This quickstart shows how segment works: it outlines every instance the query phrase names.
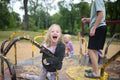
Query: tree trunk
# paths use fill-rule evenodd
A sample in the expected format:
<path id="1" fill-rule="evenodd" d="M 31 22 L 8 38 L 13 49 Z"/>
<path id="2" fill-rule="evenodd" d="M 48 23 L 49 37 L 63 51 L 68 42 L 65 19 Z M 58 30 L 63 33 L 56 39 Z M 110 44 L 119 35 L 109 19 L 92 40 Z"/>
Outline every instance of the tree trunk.
<path id="1" fill-rule="evenodd" d="M 29 30 L 29 23 L 28 14 L 28 10 L 27 6 L 28 0 L 24 0 L 23 4 L 24 2 L 24 13 L 25 11 L 24 20 L 25 30 Z"/>

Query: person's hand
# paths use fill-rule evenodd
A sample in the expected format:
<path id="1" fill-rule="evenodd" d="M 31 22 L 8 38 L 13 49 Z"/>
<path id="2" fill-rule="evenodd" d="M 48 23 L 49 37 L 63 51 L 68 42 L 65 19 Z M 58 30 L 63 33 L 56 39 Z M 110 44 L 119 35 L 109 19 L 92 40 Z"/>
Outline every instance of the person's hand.
<path id="1" fill-rule="evenodd" d="M 87 23 L 91 20 L 88 18 L 83 18 L 80 20 L 84 23 Z"/>
<path id="2" fill-rule="evenodd" d="M 86 21 L 86 18 L 82 18 L 81 21 L 84 23 L 86 23 L 87 19 Z"/>
<path id="3" fill-rule="evenodd" d="M 88 35 L 93 36 L 95 35 L 96 28 L 94 27 L 93 26 L 90 30 L 90 34 Z"/>
<path id="4" fill-rule="evenodd" d="M 47 64 L 47 62 L 45 58 L 43 61 L 44 64 Z"/>
<path id="5" fill-rule="evenodd" d="M 49 64 L 45 58 L 43 61 L 43 63 L 46 65 L 50 65 L 50 62 Z"/>

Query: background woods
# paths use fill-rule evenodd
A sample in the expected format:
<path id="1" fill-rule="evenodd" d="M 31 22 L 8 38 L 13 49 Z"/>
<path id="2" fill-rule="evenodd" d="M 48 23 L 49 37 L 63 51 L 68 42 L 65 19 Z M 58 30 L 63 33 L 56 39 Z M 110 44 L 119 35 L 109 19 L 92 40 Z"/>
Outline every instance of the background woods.
<path id="1" fill-rule="evenodd" d="M 55 0 L 0 0 L 0 30 L 14 30 L 18 29 L 19 30 L 23 30 L 38 31 L 46 29 L 53 23 L 57 23 L 61 25 L 64 34 L 65 33 L 76 34 L 79 32 L 81 32 L 81 18 L 84 17 L 89 17 L 90 11 L 90 7 L 91 3 L 86 2 L 83 0 L 79 1 L 81 2 L 76 3 L 75 4 L 73 0 L 68 0 L 58 1 L 57 5 L 53 5 L 53 4 Z M 107 15 L 106 18 L 108 20 L 120 20 L 120 0 L 115 0 L 117 1 L 112 2 L 109 0 L 108 0 L 105 2 Z M 24 14 L 22 18 L 20 18 L 20 15 L 14 11 L 12 6 L 9 5 L 14 2 L 14 5 L 17 1 L 21 2 L 21 7 L 20 9 L 24 11 Z M 108 28 L 108 33 L 111 37 L 115 32 L 120 32 L 120 28 L 119 25 L 107 25 L 111 27 Z M 57 9 L 58 7 L 58 9 L 57 13 L 51 15 L 51 10 L 56 9 Z M 88 25 L 85 25 L 85 34 L 89 33 L 88 32 Z"/>

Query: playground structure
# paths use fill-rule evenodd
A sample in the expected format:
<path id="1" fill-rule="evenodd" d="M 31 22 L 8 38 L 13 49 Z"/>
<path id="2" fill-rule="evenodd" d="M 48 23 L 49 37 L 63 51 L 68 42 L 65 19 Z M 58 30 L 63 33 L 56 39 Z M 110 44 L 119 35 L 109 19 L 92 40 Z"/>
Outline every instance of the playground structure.
<path id="1" fill-rule="evenodd" d="M 82 75 L 85 74 L 85 70 L 88 70 L 92 68 L 84 65 L 86 65 L 86 63 L 84 62 L 85 63 L 79 66 L 71 67 L 69 69 L 68 68 L 66 72 L 68 75 L 69 76 L 73 79 L 76 80 L 85 80 L 83 79 L 88 80 L 112 80 L 110 79 L 109 79 L 109 75 L 106 71 L 105 73 L 105 70 L 110 64 L 111 63 L 116 60 L 116 59 L 120 57 L 120 50 L 118 50 L 113 56 L 104 63 L 101 65 L 100 73 L 101 75 L 100 79 L 88 79 L 90 78 L 87 79 Z M 105 57 L 102 58 L 105 59 L 106 59 L 106 55 L 107 55 L 110 44 L 112 43 L 115 38 L 115 37 L 120 36 L 120 33 L 115 33 L 117 34 L 114 34 L 112 38 L 107 42 L 107 45 L 105 49 L 105 54 L 104 52 Z M 81 38 L 81 44 L 85 43 L 83 44 L 85 44 L 84 47 L 85 45 L 86 47 L 86 42 L 85 38 Z M 79 60 L 81 64 L 81 61 L 84 56 L 83 53 L 82 55 L 80 54 Z M 80 53 L 82 53 L 82 50 L 81 49 L 83 48 L 80 48 Z M 86 50 L 85 48 L 84 53 Z"/>
<path id="2" fill-rule="evenodd" d="M 89 69 L 89 67 L 84 66 L 85 63 L 84 61 L 84 64 L 83 64 L 80 66 L 73 67 L 69 68 L 66 72 L 72 79 L 79 80 L 84 80 L 82 79 L 88 80 L 92 80 L 90 79 L 85 79 L 85 77 L 83 77 L 83 74 L 85 74 L 83 70 L 83 69 L 86 70 L 84 69 Z M 111 63 L 116 60 L 116 59 L 120 57 L 120 49 L 119 51 L 115 53 L 116 54 L 112 56 L 112 57 L 102 64 L 100 72 L 101 75 L 100 80 L 109 80 L 109 74 L 105 72 L 105 70 L 110 64 Z M 85 46 L 85 48 L 87 43 L 85 42 L 87 42 L 85 38 L 84 37 L 84 23 L 82 23 L 82 38 L 80 38 L 80 54 L 79 61 L 82 62 L 82 58 L 85 57 L 87 57 L 83 55 L 83 52 L 86 53 L 86 47 L 83 51 L 82 46 Z M 106 59 L 106 55 L 108 54 L 108 49 L 110 45 L 113 41 L 114 38 L 115 40 L 115 37 L 120 37 L 120 33 L 115 33 L 111 39 L 109 40 L 105 49 L 103 61 L 104 60 Z M 120 21 L 106 21 L 107 24 L 120 24 Z M 92 79 L 95 80 L 97 79 Z"/>
<path id="3" fill-rule="evenodd" d="M 24 33 L 20 32 L 13 32 L 15 33 L 11 34 L 9 38 L 8 39 L 8 40 L 3 41 L 3 42 L 0 48 L 1 49 L 0 51 L 1 67 L 2 78 L 4 79 L 4 70 L 5 66 L 4 65 L 4 61 L 7 65 L 10 73 L 11 80 L 17 80 L 16 72 L 15 70 L 15 66 L 16 64 L 17 66 L 17 57 L 16 46 L 16 42 L 23 40 L 26 40 L 32 43 L 32 59 L 34 59 L 34 48 L 35 46 L 40 49 L 41 49 L 41 44 L 38 42 L 37 41 L 38 38 L 44 38 L 44 37 L 43 35 L 45 34 L 38 36 L 35 36 L 33 39 L 29 37 L 29 36 Z M 117 59 L 119 56 L 120 58 L 120 49 L 119 51 L 115 53 L 116 54 L 112 56 L 107 62 L 102 65 L 101 69 L 100 73 L 101 71 L 101 75 L 100 80 L 104 80 L 108 79 L 108 73 L 107 73 L 104 71 L 107 66 L 113 61 Z M 70 78 L 72 78 L 76 80 L 80 80 L 86 78 L 84 77 L 83 76 L 83 72 L 82 74 L 75 77 L 76 76 L 72 74 L 74 74 L 73 72 L 77 73 L 76 71 L 80 70 L 81 69 L 89 69 L 89 67 L 81 66 L 78 67 L 77 65 L 76 67 L 72 67 L 66 70 L 66 72 Z M 9 51 L 10 50 L 12 46 L 14 46 L 15 60 L 15 65 L 13 65 L 12 66 L 6 56 Z M 108 41 L 107 46 L 105 50 L 105 55 L 107 55 L 107 50 L 108 52 L 109 47 L 113 40 L 116 36 L 120 36 L 119 32 L 118 34 L 113 35 L 113 37 Z M 85 39 L 84 36 L 83 34 L 81 40 L 82 43 L 87 41 Z M 15 37 L 16 34 L 21 34 L 24 36 Z M 8 41 L 9 43 L 5 48 L 5 45 Z M 85 79 L 88 80 L 97 80 L 95 79 Z M 80 59 L 82 57 L 81 55 Z M 34 64 L 33 62 L 32 64 Z M 58 78 L 56 79 L 58 80 Z M 78 77 L 79 76 L 79 79 Z M 81 77 L 83 78 L 80 78 Z"/>
<path id="4" fill-rule="evenodd" d="M 32 44 L 32 59 L 34 59 L 34 45 L 40 49 L 42 48 L 40 44 L 36 41 L 34 41 L 38 38 L 42 38 L 46 37 L 44 36 L 47 31 L 47 30 L 44 32 L 43 33 L 41 36 L 36 36 L 34 39 L 34 40 L 30 38 L 29 37 L 29 36 L 22 32 L 16 32 L 12 33 L 8 39 L 4 41 L 3 42 L 1 45 L 0 51 L 1 65 L 1 69 L 2 79 L 4 79 L 4 74 L 5 76 L 4 71 L 4 67 L 5 69 L 4 62 L 7 64 L 9 71 L 11 79 L 12 80 L 16 80 L 16 79 L 15 65 L 17 65 L 17 55 L 16 46 L 16 42 L 20 41 L 21 40 L 26 40 L 31 42 Z M 15 55 L 14 53 L 15 59 L 15 64 L 11 66 L 11 65 L 7 57 L 6 56 L 9 51 L 10 50 L 13 45 L 14 47 L 14 51 Z M 24 36 L 21 36 L 14 38 L 16 35 L 20 35 L 20 34 Z M 8 41 L 8 44 L 5 48 L 5 45 Z"/>

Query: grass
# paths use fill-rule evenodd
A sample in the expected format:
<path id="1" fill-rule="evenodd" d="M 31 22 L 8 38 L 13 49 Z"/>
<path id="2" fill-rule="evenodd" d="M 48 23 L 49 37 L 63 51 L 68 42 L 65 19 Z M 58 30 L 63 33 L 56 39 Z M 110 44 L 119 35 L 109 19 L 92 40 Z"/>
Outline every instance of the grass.
<path id="1" fill-rule="evenodd" d="M 15 32 L 21 32 L 25 34 L 25 35 L 29 35 L 31 38 L 35 38 L 33 37 L 38 36 L 42 34 L 43 32 L 44 31 L 39 32 L 29 31 L 0 31 L 0 41 L 7 40 L 11 35 L 12 34 Z M 72 41 L 79 41 L 77 37 L 77 34 L 76 36 L 72 36 Z M 15 37 L 24 35 L 22 34 L 15 34 Z M 119 41 L 114 40 L 113 43 L 116 43 L 117 41 L 117 45 Z M 88 42 L 88 36 L 85 36 L 85 38 Z M 107 38 L 106 41 L 107 42 L 112 38 Z M 42 40 L 43 40 L 43 39 L 42 38 Z"/>
<path id="2" fill-rule="evenodd" d="M 21 32 L 22 34 L 15 34 L 15 37 L 24 35 L 25 34 L 26 35 L 28 35 L 33 38 L 35 36 L 41 35 L 41 32 L 37 32 L 29 31 L 0 31 L 0 41 L 6 40 L 7 39 L 15 32 Z M 24 33 L 24 34 L 23 34 L 23 33 Z"/>

